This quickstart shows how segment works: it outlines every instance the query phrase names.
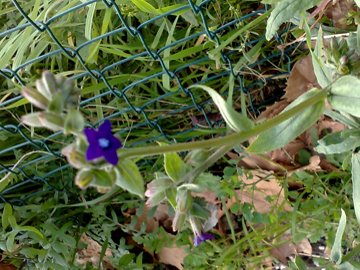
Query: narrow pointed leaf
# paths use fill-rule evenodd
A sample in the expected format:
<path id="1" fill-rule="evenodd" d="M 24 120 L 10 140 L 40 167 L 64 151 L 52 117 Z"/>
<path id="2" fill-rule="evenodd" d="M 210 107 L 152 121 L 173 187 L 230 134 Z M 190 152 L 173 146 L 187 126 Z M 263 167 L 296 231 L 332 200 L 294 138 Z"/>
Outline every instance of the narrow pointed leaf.
<path id="1" fill-rule="evenodd" d="M 203 85 L 196 85 L 189 88 L 199 88 L 206 91 L 211 97 L 214 102 L 220 111 L 221 114 L 228 126 L 233 130 L 237 132 L 248 130 L 252 128 L 253 127 L 253 123 L 250 119 L 234 110 L 222 97 L 221 95 L 211 88 Z"/>
<path id="2" fill-rule="evenodd" d="M 353 195 L 353 201 L 355 213 L 358 222 L 360 225 L 360 153 L 356 153 L 352 155 L 352 160 L 351 158 L 352 164 L 352 177 Z"/>
<path id="3" fill-rule="evenodd" d="M 346 225 L 346 216 L 345 212 L 341 209 L 341 217 L 340 219 L 338 228 L 336 233 L 335 238 L 331 252 L 330 256 L 331 260 L 337 264 L 339 264 L 341 263 L 342 255 L 342 250 L 341 245 L 343 233 L 344 233 Z"/>

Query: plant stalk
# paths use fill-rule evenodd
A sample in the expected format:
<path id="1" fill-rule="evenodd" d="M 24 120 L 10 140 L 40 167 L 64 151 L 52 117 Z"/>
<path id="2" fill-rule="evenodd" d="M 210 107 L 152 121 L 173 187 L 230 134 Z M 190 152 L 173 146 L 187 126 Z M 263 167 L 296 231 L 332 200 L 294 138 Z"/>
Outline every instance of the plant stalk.
<path id="1" fill-rule="evenodd" d="M 265 131 L 300 113 L 302 111 L 326 98 L 328 92 L 324 89 L 312 97 L 306 100 L 289 110 L 280 114 L 273 118 L 259 124 L 249 130 L 236 133 L 217 138 L 199 141 L 180 143 L 170 145 L 158 146 L 149 146 L 133 148 L 124 148 L 117 151 L 121 160 L 121 158 L 141 157 L 158 155 L 170 152 L 179 152 L 197 149 L 204 149 L 224 146 L 226 145 L 231 148 L 245 141 L 251 137 L 256 136 Z"/>

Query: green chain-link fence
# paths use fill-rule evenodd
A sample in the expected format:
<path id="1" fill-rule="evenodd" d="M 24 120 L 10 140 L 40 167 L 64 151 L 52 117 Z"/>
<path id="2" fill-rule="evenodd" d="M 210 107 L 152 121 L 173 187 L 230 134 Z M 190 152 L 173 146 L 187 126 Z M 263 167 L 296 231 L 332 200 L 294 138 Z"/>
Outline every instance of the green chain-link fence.
<path id="1" fill-rule="evenodd" d="M 289 72 L 290 61 L 286 51 L 280 51 L 275 47 L 283 42 L 279 37 L 272 43 L 265 42 L 265 38 L 256 34 L 265 28 L 266 20 L 258 20 L 266 11 L 266 6 L 260 6 L 255 10 L 241 8 L 242 4 L 231 5 L 226 1 L 186 1 L 163 8 L 144 7 L 149 10 L 143 10 L 135 4 L 144 1 L 119 1 L 111 0 L 95 1 L 1 1 L 0 20 L 0 78 L 1 89 L 0 104 L 0 178 L 9 173 L 12 184 L 0 193 L 0 200 L 20 204 L 42 192 L 66 190 L 71 193 L 71 184 L 74 174 L 59 153 L 67 139 L 60 133 L 51 134 L 46 131 L 30 130 L 17 121 L 20 113 L 32 109 L 18 92 L 23 85 L 32 85 L 44 69 L 73 78 L 82 90 L 81 109 L 91 123 L 97 125 L 99 119 L 107 118 L 121 127 L 115 132 L 128 142 L 128 147 L 164 139 L 169 140 L 185 141 L 206 136 L 215 136 L 216 129 L 210 128 L 221 126 L 220 118 L 208 97 L 203 93 L 187 89 L 192 84 L 206 84 L 226 95 L 230 85 L 234 86 L 234 105 L 239 101 L 240 92 L 246 97 L 249 111 L 256 115 L 264 101 L 269 102 L 269 97 L 263 98 L 272 84 L 284 83 L 279 77 Z M 34 154 L 14 165 L 25 154 L 39 149 L 49 154 Z M 227 12 L 229 16 L 222 16 L 221 12 Z M 155 96 L 153 89 L 158 89 Z"/>

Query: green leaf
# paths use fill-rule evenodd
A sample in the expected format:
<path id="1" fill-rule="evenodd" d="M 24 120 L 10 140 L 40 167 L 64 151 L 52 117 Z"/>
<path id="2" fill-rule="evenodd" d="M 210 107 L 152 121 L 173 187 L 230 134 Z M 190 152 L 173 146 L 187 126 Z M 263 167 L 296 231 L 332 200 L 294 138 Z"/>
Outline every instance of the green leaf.
<path id="1" fill-rule="evenodd" d="M 354 266 L 348 262 L 343 262 L 345 263 L 340 264 L 338 268 L 338 269 L 343 270 L 358 270 L 359 268 Z"/>
<path id="2" fill-rule="evenodd" d="M 135 254 L 131 253 L 127 254 L 122 255 L 118 262 L 118 266 L 119 268 L 122 267 L 128 266 L 133 260 L 135 258 Z"/>
<path id="3" fill-rule="evenodd" d="M 14 250 L 15 242 L 14 244 L 16 234 L 18 233 L 16 232 L 12 232 L 9 234 L 8 235 L 6 239 L 6 245 L 7 251 L 13 252 L 12 251 Z"/>
<path id="4" fill-rule="evenodd" d="M 63 129 L 64 124 L 64 120 L 60 115 L 50 112 L 40 112 L 39 115 L 39 119 L 42 125 L 47 128 L 53 131 L 58 131 Z"/>
<path id="5" fill-rule="evenodd" d="M 356 5 L 360 8 L 360 0 L 355 0 Z"/>
<path id="6" fill-rule="evenodd" d="M 114 169 L 116 176 L 116 185 L 142 198 L 144 197 L 144 181 L 138 168 L 136 164 L 136 163 L 129 159 L 120 159 L 118 166 Z"/>
<path id="7" fill-rule="evenodd" d="M 305 270 L 309 268 L 308 267 L 306 263 L 302 260 L 300 256 L 296 256 L 295 260 L 295 264 L 297 268 L 297 269 L 301 270 Z"/>
<path id="8" fill-rule="evenodd" d="M 346 130 L 329 134 L 325 136 L 325 137 L 318 141 L 318 145 L 315 149 L 317 152 L 325 154 L 335 154 L 347 152 L 354 149 L 360 145 L 360 130 L 350 129 L 351 130 Z"/>
<path id="9" fill-rule="evenodd" d="M 293 18 L 299 16 L 301 12 L 305 11 L 310 8 L 314 7 L 321 0 L 282 0 L 281 2 L 277 3 L 269 18 L 267 22 L 266 35 L 266 39 L 269 40 L 274 36 L 276 32 L 279 28 L 282 23 L 289 21 Z"/>
<path id="10" fill-rule="evenodd" d="M 187 171 L 187 167 L 186 165 L 177 153 L 173 152 L 169 153 L 165 153 L 164 156 L 164 167 L 167 174 L 174 182 L 180 181 Z"/>
<path id="11" fill-rule="evenodd" d="M 346 225 L 346 215 L 342 208 L 341 211 L 341 217 L 340 219 L 338 228 L 336 233 L 335 238 L 331 252 L 330 257 L 331 260 L 337 264 L 339 264 L 341 263 L 342 255 L 341 245 L 343 233 L 344 233 Z"/>
<path id="12" fill-rule="evenodd" d="M 229 127 L 233 130 L 237 132 L 248 130 L 252 128 L 254 124 L 253 123 L 250 119 L 234 110 L 222 97 L 221 95 L 211 88 L 204 85 L 195 85 L 188 88 L 199 88 L 206 91 L 211 97 L 216 105 L 219 109 L 222 116 Z"/>
<path id="13" fill-rule="evenodd" d="M 12 208 L 10 204 L 6 203 L 4 207 L 2 218 L 2 227 L 4 232 L 9 225 L 10 225 L 9 220 L 9 219 L 12 215 Z"/>
<path id="14" fill-rule="evenodd" d="M 340 78 L 334 82 L 331 86 L 330 93 L 330 97 L 328 98 L 329 102 L 333 108 L 341 112 L 348 113 L 357 117 L 360 117 L 360 79 L 354 76 L 348 75 Z"/>
<path id="15" fill-rule="evenodd" d="M 18 230 L 22 231 L 31 232 L 35 234 L 41 238 L 41 239 L 45 239 L 44 235 L 36 228 L 31 226 L 20 226 L 19 225 Z"/>
<path id="16" fill-rule="evenodd" d="M 28 258 L 33 259 L 34 259 L 38 256 L 40 257 L 38 258 L 45 257 L 47 253 L 47 250 L 42 249 L 39 249 L 28 247 L 24 247 L 19 250 L 19 253 L 23 255 Z"/>
<path id="17" fill-rule="evenodd" d="M 305 109 L 298 114 L 279 124 L 260 134 L 256 140 L 251 144 L 247 150 L 251 152 L 261 153 L 270 151 L 282 147 L 294 139 L 308 128 L 317 121 L 322 114 L 324 109 L 324 101 L 322 100 L 317 103 Z M 284 110 L 284 112 L 289 110 L 304 101 L 310 98 L 322 90 L 316 89 L 312 89 L 307 92 L 299 97 Z"/>
<path id="18" fill-rule="evenodd" d="M 96 3 L 97 5 L 96 1 L 95 3 L 89 5 L 88 7 L 89 9 L 86 16 L 85 29 L 85 36 L 87 40 L 91 40 L 92 36 L 92 31 L 93 21 L 96 9 Z"/>
<path id="19" fill-rule="evenodd" d="M 146 1 L 144 0 L 131 0 L 131 2 L 135 4 L 139 10 L 140 10 L 146 13 L 158 15 L 161 13 L 154 7 Z"/>
<path id="20" fill-rule="evenodd" d="M 353 201 L 355 214 L 358 222 L 360 225 L 360 153 L 356 153 L 352 155 L 351 163 L 352 161 L 352 174 L 353 192 Z"/>

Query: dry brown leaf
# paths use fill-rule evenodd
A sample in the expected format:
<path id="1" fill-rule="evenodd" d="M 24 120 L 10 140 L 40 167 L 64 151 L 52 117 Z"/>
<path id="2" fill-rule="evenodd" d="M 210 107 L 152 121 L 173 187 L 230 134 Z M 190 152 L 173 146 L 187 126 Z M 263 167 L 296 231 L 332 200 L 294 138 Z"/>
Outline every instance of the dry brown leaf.
<path id="1" fill-rule="evenodd" d="M 307 239 L 304 239 L 297 244 L 292 243 L 291 238 L 292 240 L 291 233 L 287 232 L 281 236 L 279 240 L 278 238 L 274 244 L 274 245 L 278 245 L 277 246 L 271 249 L 270 253 L 273 257 L 277 259 L 282 263 L 286 265 L 288 264 L 288 258 L 291 256 L 297 255 L 299 253 L 310 255 L 312 254 L 312 247 L 310 243 Z M 283 243 L 279 245 L 275 244 L 278 243 L 280 242 Z"/>
<path id="2" fill-rule="evenodd" d="M 279 164 L 271 160 L 268 155 L 249 154 L 249 155 L 241 159 L 238 164 L 241 167 L 249 169 L 261 169 L 267 171 L 281 172 L 285 172 L 287 168 L 285 168 Z"/>
<path id="3" fill-rule="evenodd" d="M 83 234 L 80 239 L 80 240 L 86 244 L 87 244 L 87 247 L 78 251 L 76 261 L 81 265 L 86 265 L 89 261 L 92 265 L 97 267 L 100 257 L 100 253 L 102 249 L 101 245 L 85 234 Z M 111 264 L 109 259 L 112 255 L 111 249 L 107 248 L 103 260 L 104 269 L 106 269 L 110 270 L 114 269 Z"/>
<path id="4" fill-rule="evenodd" d="M 143 212 L 140 216 L 137 217 L 137 222 L 135 226 L 136 231 L 137 230 L 140 230 L 142 224 L 145 223 L 146 225 L 146 232 L 149 233 L 154 231 L 159 225 L 158 221 L 151 217 L 151 218 L 148 217 L 149 207 L 145 205 Z"/>
<path id="5" fill-rule="evenodd" d="M 321 166 L 320 165 L 321 160 L 319 156 L 317 155 L 315 155 L 310 158 L 309 163 L 308 165 L 301 167 L 289 173 L 291 174 L 293 172 L 305 171 L 316 172 L 322 170 Z"/>
<path id="6" fill-rule="evenodd" d="M 310 89 L 314 87 L 318 86 L 315 74 L 314 73 L 311 56 L 309 55 L 297 61 L 291 71 L 291 73 L 287 82 L 287 86 L 285 92 L 284 98 L 290 103 Z"/>
<path id="7" fill-rule="evenodd" d="M 163 247 L 158 254 L 157 253 L 160 262 L 166 264 L 174 266 L 181 270 L 183 269 L 183 263 L 184 259 L 187 255 L 184 249 L 184 248 L 174 246 L 170 247 Z"/>
<path id="8" fill-rule="evenodd" d="M 326 16 L 332 20 L 335 27 L 337 28 L 344 29 L 348 28 L 347 22 L 346 18 L 348 17 L 348 13 L 351 11 L 356 11 L 357 9 L 353 0 L 336 0 L 338 1 L 333 1 L 332 4 L 328 5 L 328 7 L 325 12 Z"/>
<path id="9" fill-rule="evenodd" d="M 276 102 L 272 105 L 267 107 L 265 111 L 264 111 L 259 115 L 259 119 L 267 119 L 272 118 L 280 113 L 285 107 L 289 105 L 289 102 L 286 100 L 282 100 L 277 102 Z"/>
<path id="10" fill-rule="evenodd" d="M 265 177 L 270 173 L 265 171 L 255 170 L 252 173 L 252 178 L 248 179 L 245 175 L 240 177 L 239 176 L 239 180 L 244 182 L 247 185 L 244 189 L 236 191 L 238 197 L 237 199 L 242 203 L 247 203 L 252 204 L 257 212 L 262 213 L 270 213 L 274 206 L 278 209 L 279 207 L 283 207 L 285 211 L 291 211 L 292 208 L 287 202 L 284 195 L 283 189 L 275 178 L 265 180 Z M 227 203 L 227 207 L 230 208 L 237 200 L 234 198 L 230 198 Z M 271 203 L 265 199 L 270 196 L 276 197 L 275 203 Z M 220 216 L 222 216 L 222 212 L 220 211 Z"/>
<path id="11" fill-rule="evenodd" d="M 338 132 L 346 129 L 346 126 L 343 124 L 339 122 L 333 120 L 327 117 L 322 117 L 318 123 L 317 125 L 318 135 L 321 139 L 323 137 L 325 133 L 334 132 Z"/>
<path id="12" fill-rule="evenodd" d="M 298 167 L 295 162 L 295 158 L 298 153 L 300 150 L 305 148 L 305 144 L 300 140 L 298 139 L 293 140 L 284 147 L 280 149 L 277 149 L 269 153 L 270 158 L 275 162 L 283 165 L 291 169 Z"/>
<path id="13" fill-rule="evenodd" d="M 2 263 L 0 263 L 0 270 L 15 270 L 17 269 L 14 265 Z"/>

